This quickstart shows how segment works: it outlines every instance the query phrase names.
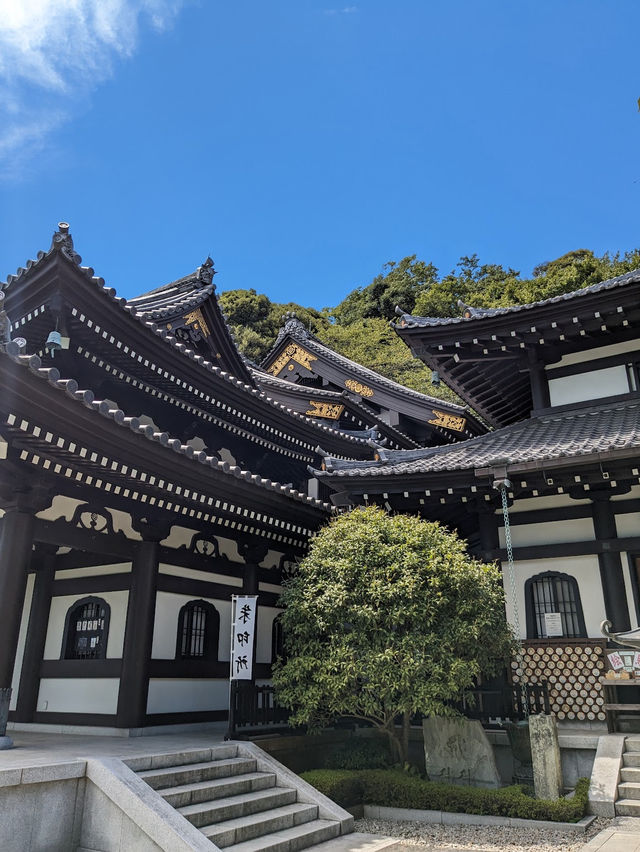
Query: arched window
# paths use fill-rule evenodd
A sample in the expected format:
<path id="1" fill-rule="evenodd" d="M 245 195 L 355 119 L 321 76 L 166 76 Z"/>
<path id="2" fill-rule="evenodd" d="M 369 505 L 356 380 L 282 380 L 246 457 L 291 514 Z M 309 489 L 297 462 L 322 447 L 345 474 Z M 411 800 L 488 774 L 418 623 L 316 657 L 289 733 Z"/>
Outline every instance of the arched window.
<path id="1" fill-rule="evenodd" d="M 283 627 L 280 613 L 274 619 L 272 625 L 271 658 L 271 662 L 274 663 L 278 658 L 285 659 L 286 657 L 284 646 L 284 638 Z"/>
<path id="2" fill-rule="evenodd" d="M 196 659 L 201 658 L 213 660 L 218 660 L 218 645 L 220 620 L 219 613 L 213 605 L 203 600 L 193 600 L 182 607 L 179 614 L 176 653 L 176 659 Z"/>
<path id="3" fill-rule="evenodd" d="M 563 638 L 586 637 L 586 630 L 577 582 L 569 575 L 556 572 L 545 572 L 526 580 L 525 591 L 527 618 L 527 635 L 531 638 L 548 638 L 547 626 L 552 620 L 544 616 L 553 614 L 559 616 Z"/>
<path id="4" fill-rule="evenodd" d="M 68 611 L 66 616 L 61 659 L 104 659 L 106 655 L 110 613 L 110 607 L 103 599 L 96 597 L 86 597 L 73 604 Z"/>

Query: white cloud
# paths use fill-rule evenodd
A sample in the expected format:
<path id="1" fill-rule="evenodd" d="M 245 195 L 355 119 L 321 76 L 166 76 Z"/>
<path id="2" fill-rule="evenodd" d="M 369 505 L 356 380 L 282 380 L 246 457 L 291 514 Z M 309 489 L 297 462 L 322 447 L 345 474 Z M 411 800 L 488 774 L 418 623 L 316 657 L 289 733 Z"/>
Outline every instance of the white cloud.
<path id="1" fill-rule="evenodd" d="M 75 102 L 113 74 L 114 60 L 131 57 L 139 41 L 140 27 L 147 23 L 158 31 L 170 26 L 185 0 L 0 0 L 0 168 L 6 173 L 44 144 L 50 133 L 68 118 Z"/>
<path id="2" fill-rule="evenodd" d="M 324 14 L 332 16 L 335 15 L 349 14 L 353 14 L 358 11 L 358 7 L 354 5 L 337 8 L 328 8 L 323 10 Z"/>

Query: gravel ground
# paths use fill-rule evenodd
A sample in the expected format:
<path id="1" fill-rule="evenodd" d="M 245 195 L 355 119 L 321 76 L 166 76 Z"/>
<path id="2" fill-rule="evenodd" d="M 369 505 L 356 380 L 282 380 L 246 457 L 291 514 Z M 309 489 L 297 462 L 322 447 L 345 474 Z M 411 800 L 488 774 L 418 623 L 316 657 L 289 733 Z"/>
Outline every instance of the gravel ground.
<path id="1" fill-rule="evenodd" d="M 610 820 L 596 819 L 585 833 L 548 829 L 520 828 L 500 826 L 458 826 L 377 819 L 356 820 L 356 831 L 384 835 L 396 838 L 400 844 L 417 849 L 485 852 L 578 852 L 589 839 L 608 826 Z"/>

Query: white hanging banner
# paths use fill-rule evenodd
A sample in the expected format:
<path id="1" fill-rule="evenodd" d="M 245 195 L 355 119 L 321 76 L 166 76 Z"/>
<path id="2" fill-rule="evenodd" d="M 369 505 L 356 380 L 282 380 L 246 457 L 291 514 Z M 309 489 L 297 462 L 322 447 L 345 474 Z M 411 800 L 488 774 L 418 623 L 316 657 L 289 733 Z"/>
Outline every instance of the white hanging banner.
<path id="1" fill-rule="evenodd" d="M 253 673 L 253 656 L 257 603 L 257 596 L 232 595 L 231 643 L 230 672 L 230 680 L 251 680 Z"/>

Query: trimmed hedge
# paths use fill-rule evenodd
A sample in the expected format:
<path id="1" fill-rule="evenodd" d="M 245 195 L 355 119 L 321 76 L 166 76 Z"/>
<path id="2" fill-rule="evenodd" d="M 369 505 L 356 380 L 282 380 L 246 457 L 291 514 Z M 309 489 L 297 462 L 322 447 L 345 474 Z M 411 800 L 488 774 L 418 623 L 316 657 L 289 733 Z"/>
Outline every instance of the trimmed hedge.
<path id="1" fill-rule="evenodd" d="M 392 764 L 388 746 L 379 740 L 360 737 L 351 737 L 350 739 L 339 745 L 327 756 L 324 767 L 330 769 L 358 770 L 379 769 L 387 768 Z"/>
<path id="2" fill-rule="evenodd" d="M 521 785 L 495 789 L 488 789 L 437 783 L 409 776 L 399 770 L 369 770 L 359 771 L 337 770 L 312 770 L 301 775 L 305 780 L 340 805 L 347 808 L 362 804 L 415 809 L 432 810 L 562 822 L 578 822 L 587 812 L 589 780 L 585 778 L 578 780 L 573 798 L 551 801 L 532 798 Z"/>

